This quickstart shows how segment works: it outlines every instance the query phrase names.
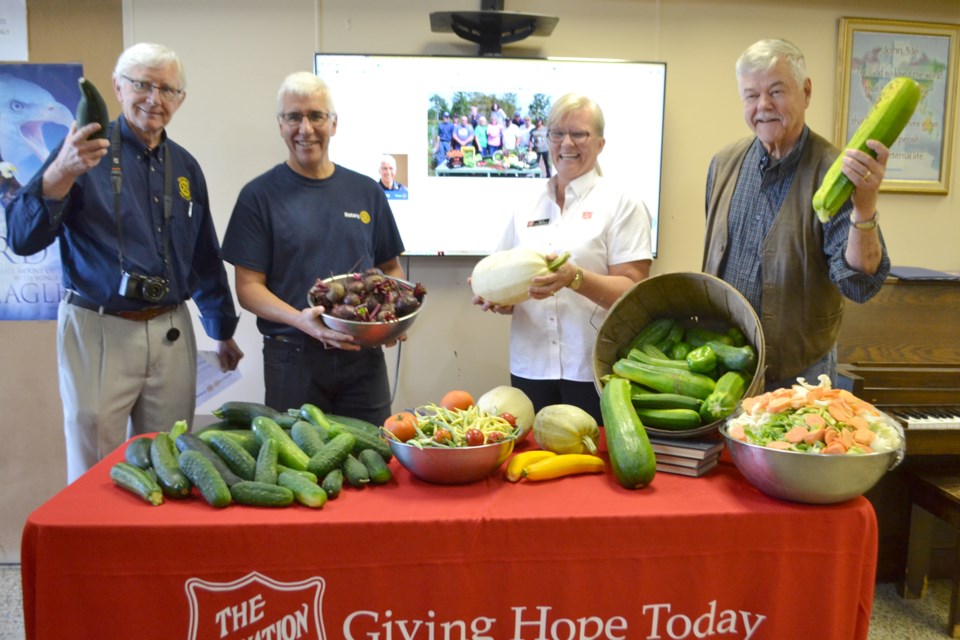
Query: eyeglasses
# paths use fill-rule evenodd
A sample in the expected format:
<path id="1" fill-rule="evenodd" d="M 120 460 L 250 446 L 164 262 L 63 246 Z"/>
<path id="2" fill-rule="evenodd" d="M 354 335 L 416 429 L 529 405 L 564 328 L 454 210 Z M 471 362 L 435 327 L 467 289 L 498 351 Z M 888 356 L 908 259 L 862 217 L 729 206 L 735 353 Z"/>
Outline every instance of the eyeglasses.
<path id="1" fill-rule="evenodd" d="M 141 95 L 148 95 L 157 90 L 161 98 L 166 101 L 174 101 L 182 97 L 184 91 L 163 85 L 158 85 L 145 81 L 137 80 L 125 75 L 121 76 L 129 82 L 134 93 Z"/>
<path id="2" fill-rule="evenodd" d="M 320 111 L 311 111 L 306 113 L 296 112 L 289 112 L 280 114 L 279 118 L 282 123 L 288 126 L 293 127 L 300 126 L 305 117 L 312 125 L 318 126 L 321 125 L 336 114 Z"/>
<path id="3" fill-rule="evenodd" d="M 588 139 L 591 135 L 589 131 L 571 131 L 550 129 L 547 134 L 549 139 L 554 142 L 561 142 L 568 134 L 573 142 L 579 143 Z"/>

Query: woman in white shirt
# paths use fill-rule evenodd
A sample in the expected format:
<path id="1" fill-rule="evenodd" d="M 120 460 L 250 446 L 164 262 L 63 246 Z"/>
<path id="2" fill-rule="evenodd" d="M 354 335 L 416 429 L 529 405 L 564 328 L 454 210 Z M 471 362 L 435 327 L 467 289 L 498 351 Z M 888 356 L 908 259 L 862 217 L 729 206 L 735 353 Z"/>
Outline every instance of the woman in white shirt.
<path id="1" fill-rule="evenodd" d="M 570 251 L 571 257 L 558 271 L 532 280 L 529 300 L 512 306 L 497 306 L 475 297 L 473 301 L 485 310 L 511 315 L 510 352 L 511 384 L 527 393 L 537 410 L 551 404 L 572 404 L 583 408 L 600 421 L 599 396 L 593 382 L 592 356 L 597 330 L 611 304 L 636 283 L 649 276 L 652 259 L 650 214 L 644 204 L 602 178 L 597 160 L 604 147 L 604 118 L 600 106 L 586 96 L 568 94 L 556 101 L 547 120 L 549 151 L 555 172 L 531 206 L 515 212 L 498 248 L 529 247 L 550 257 Z"/>

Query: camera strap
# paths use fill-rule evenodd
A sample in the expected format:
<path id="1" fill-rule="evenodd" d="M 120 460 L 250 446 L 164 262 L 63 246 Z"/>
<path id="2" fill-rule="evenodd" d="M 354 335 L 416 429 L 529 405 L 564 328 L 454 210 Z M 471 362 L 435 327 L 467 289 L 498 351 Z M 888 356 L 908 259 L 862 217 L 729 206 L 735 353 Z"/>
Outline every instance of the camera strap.
<path id="1" fill-rule="evenodd" d="M 123 255 L 123 238 L 121 220 L 121 189 L 122 181 L 120 120 L 118 119 L 114 125 L 111 134 L 111 162 L 110 177 L 114 194 L 114 206 L 117 230 L 118 246 L 118 257 L 122 274 L 125 270 Z M 163 198 L 164 216 L 162 234 L 162 239 L 164 254 L 164 275 L 166 275 L 170 265 L 169 238 L 170 233 L 168 223 L 172 215 L 172 163 L 168 144 L 164 144 L 164 171 Z"/>

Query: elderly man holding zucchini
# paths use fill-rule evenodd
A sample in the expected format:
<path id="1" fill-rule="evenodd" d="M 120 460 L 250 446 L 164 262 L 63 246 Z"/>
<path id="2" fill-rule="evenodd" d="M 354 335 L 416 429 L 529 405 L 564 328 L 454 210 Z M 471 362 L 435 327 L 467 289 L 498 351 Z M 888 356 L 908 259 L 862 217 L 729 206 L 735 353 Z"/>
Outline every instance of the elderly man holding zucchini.
<path id="1" fill-rule="evenodd" d="M 821 222 L 811 202 L 840 151 L 805 125 L 804 113 L 811 99 L 812 86 L 801 50 L 784 40 L 762 40 L 748 47 L 736 63 L 736 75 L 746 123 L 755 135 L 728 146 L 715 155 L 709 167 L 706 192 L 706 233 L 703 270 L 728 282 L 744 295 L 759 315 L 766 343 L 766 388 L 789 386 L 800 376 L 812 381 L 824 372 L 836 381 L 836 344 L 846 298 L 863 304 L 878 292 L 890 270 L 890 262 L 878 225 L 877 200 L 889 153 L 887 146 L 874 139 L 865 144 L 870 153 L 849 147 L 842 154 L 842 174 L 853 183 L 853 195 L 828 222 Z"/>
<path id="2" fill-rule="evenodd" d="M 474 302 L 486 310 L 512 314 L 510 342 L 511 384 L 528 394 L 537 409 L 554 404 L 572 404 L 585 410 L 601 422 L 599 399 L 593 382 L 592 353 L 596 335 L 593 322 L 599 323 L 603 313 L 619 296 L 649 274 L 652 258 L 650 214 L 644 205 L 601 176 L 597 160 L 604 147 L 604 116 L 598 104 L 584 96 L 569 94 L 558 99 L 551 109 L 546 125 L 550 157 L 555 173 L 528 207 L 517 210 L 503 236 L 498 249 L 527 248 L 544 254 L 549 267 L 544 274 L 522 282 L 525 300 L 509 304 L 498 304 L 496 296 L 475 295 Z M 557 254 L 570 252 L 569 259 L 557 259 Z"/>

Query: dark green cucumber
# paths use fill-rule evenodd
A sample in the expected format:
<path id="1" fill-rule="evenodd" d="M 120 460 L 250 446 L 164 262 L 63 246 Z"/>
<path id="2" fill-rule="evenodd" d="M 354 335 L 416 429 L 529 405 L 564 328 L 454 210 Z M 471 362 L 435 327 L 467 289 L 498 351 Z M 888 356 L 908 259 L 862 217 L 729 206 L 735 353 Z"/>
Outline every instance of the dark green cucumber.
<path id="1" fill-rule="evenodd" d="M 702 403 L 702 400 L 688 396 L 672 393 L 646 392 L 638 391 L 635 387 L 631 387 L 631 400 L 635 408 L 640 409 L 686 409 L 698 411 Z"/>
<path id="2" fill-rule="evenodd" d="M 367 469 L 371 484 L 384 484 L 388 482 L 392 479 L 392 473 L 387 464 L 379 453 L 372 449 L 365 449 L 359 453 L 358 459 Z"/>
<path id="3" fill-rule="evenodd" d="M 683 431 L 697 428 L 702 424 L 698 411 L 686 408 L 657 409 L 647 408 L 637 408 L 636 412 L 643 425 L 654 428 L 675 431 Z"/>
<path id="4" fill-rule="evenodd" d="M 152 467 L 156 471 L 158 483 L 166 496 L 173 498 L 183 498 L 189 495 L 192 487 L 188 478 L 180 469 L 173 445 L 168 434 L 164 431 L 156 434 L 152 442 L 150 451 Z"/>
<path id="5" fill-rule="evenodd" d="M 294 500 L 294 494 L 290 489 L 274 484 L 263 483 L 254 481 L 243 481 L 230 488 L 231 496 L 237 503 L 251 506 L 272 507 L 282 507 L 291 505 Z"/>
<path id="6" fill-rule="evenodd" d="M 340 423 L 354 427 L 354 429 L 364 431 L 373 436 L 377 436 L 381 433 L 380 426 L 361 419 L 345 416 L 331 414 L 327 414 L 327 419 L 331 422 Z"/>
<path id="7" fill-rule="evenodd" d="M 208 441 L 210 446 L 224 461 L 234 473 L 245 481 L 253 481 L 256 471 L 256 458 L 226 431 L 212 433 Z"/>
<path id="8" fill-rule="evenodd" d="M 227 401 L 218 408 L 213 410 L 213 415 L 222 420 L 250 428 L 255 417 L 262 416 L 283 420 L 281 412 L 264 404 L 260 403 L 245 401 Z"/>
<path id="9" fill-rule="evenodd" d="M 622 378 L 612 378 L 601 392 L 600 404 L 611 467 L 618 483 L 624 488 L 635 489 L 645 487 L 653 480 L 656 470 L 655 455 L 644 428 L 631 401 L 630 382 Z"/>
<path id="10" fill-rule="evenodd" d="M 243 479 L 232 471 L 223 459 L 204 440 L 194 433 L 184 433 L 178 437 L 175 444 L 181 454 L 189 450 L 198 452 L 210 461 L 229 487 Z"/>
<path id="11" fill-rule="evenodd" d="M 330 471 L 323 479 L 321 483 L 321 486 L 325 491 L 329 499 L 334 499 L 338 497 L 342 489 L 343 481 L 343 472 L 339 467 Z"/>
<path id="12" fill-rule="evenodd" d="M 163 504 L 163 493 L 160 487 L 144 469 L 127 462 L 118 462 L 111 468 L 110 473 L 111 480 L 118 486 L 136 495 L 145 501 L 155 506 Z"/>
<path id="13" fill-rule="evenodd" d="M 634 349 L 629 352 L 628 359 L 650 365 L 686 371 L 690 369 L 686 360 L 673 360 L 666 358 L 658 358 L 641 349 Z"/>
<path id="14" fill-rule="evenodd" d="M 321 409 L 315 405 L 310 403 L 304 403 L 299 410 L 300 418 L 328 432 L 330 428 L 330 421 Z"/>
<path id="15" fill-rule="evenodd" d="M 204 499 L 213 507 L 220 508 L 228 506 L 232 501 L 229 487 L 212 462 L 199 451 L 188 449 L 180 454 L 178 461 L 181 469 L 187 477 L 199 490 Z"/>
<path id="16" fill-rule="evenodd" d="M 100 124 L 100 129 L 90 135 L 88 139 L 107 139 L 109 124 L 109 112 L 106 104 L 101 94 L 94 84 L 82 76 L 78 81 L 81 95 L 76 112 L 77 127 L 79 128 L 95 122 Z"/>
<path id="17" fill-rule="evenodd" d="M 350 453 L 343 462 L 341 467 L 345 478 L 350 485 L 355 488 L 361 488 L 370 482 L 370 476 L 367 468 L 358 458 Z"/>
<path id="18" fill-rule="evenodd" d="M 264 416 L 258 416 L 253 419 L 252 426 L 253 431 L 262 447 L 266 439 L 272 439 L 276 441 L 278 446 L 278 461 L 285 466 L 299 470 L 304 470 L 310 457 L 304 451 L 300 449 L 288 433 L 283 430 L 274 419 Z"/>
<path id="19" fill-rule="evenodd" d="M 316 475 L 309 471 L 305 470 L 295 470 L 278 463 L 277 468 L 278 475 L 283 473 L 285 471 L 290 471 L 298 474 L 309 480 L 311 482 L 315 484 L 319 484 L 319 479 Z"/>
<path id="20" fill-rule="evenodd" d="M 678 343 L 683 339 L 685 331 L 682 325 L 678 323 L 675 323 L 667 334 L 659 341 L 653 343 L 660 351 L 665 353 L 671 350 L 674 344 Z"/>
<path id="21" fill-rule="evenodd" d="M 714 390 L 715 381 L 707 376 L 688 371 L 652 366 L 625 358 L 615 362 L 612 368 L 614 374 L 654 390 L 666 393 L 674 393 L 701 399 L 705 398 Z"/>
<path id="22" fill-rule="evenodd" d="M 258 482 L 262 482 L 276 485 L 278 476 L 278 462 L 279 444 L 277 440 L 273 438 L 267 438 L 262 443 L 258 454 L 255 471 L 254 480 Z"/>
<path id="23" fill-rule="evenodd" d="M 128 443 L 124 452 L 124 458 L 126 462 L 141 469 L 149 469 L 152 465 L 150 457 L 151 439 L 147 437 L 138 437 Z"/>
<path id="24" fill-rule="evenodd" d="M 328 432 L 332 436 L 336 436 L 342 433 L 349 433 L 354 436 L 356 442 L 353 453 L 356 454 L 365 449 L 373 449 L 378 452 L 385 461 L 389 462 L 392 458 L 392 452 L 387 442 L 380 435 L 373 435 L 364 427 L 359 427 L 353 424 L 331 421 L 331 427 Z"/>
<path id="25" fill-rule="evenodd" d="M 674 326 L 676 321 L 670 318 L 659 318 L 650 322 L 633 337 L 628 344 L 623 346 L 618 352 L 619 357 L 626 357 L 630 350 L 639 348 L 645 344 L 655 344 L 663 340 Z"/>
<path id="26" fill-rule="evenodd" d="M 701 326 L 694 326 L 687 329 L 685 335 L 685 341 L 695 347 L 701 346 L 712 340 L 732 345 L 733 339 L 729 336 L 706 328 Z"/>
<path id="27" fill-rule="evenodd" d="M 327 499 L 326 492 L 319 486 L 315 483 L 311 482 L 295 471 L 285 471 L 278 476 L 278 484 L 292 491 L 297 502 L 311 508 L 320 508 L 326 503 Z"/>
<path id="28" fill-rule="evenodd" d="M 736 347 L 717 341 L 709 341 L 707 344 L 716 354 L 719 363 L 723 364 L 726 369 L 733 371 L 740 371 L 752 373 L 756 370 L 757 364 L 757 354 L 755 348 L 748 344 L 741 347 Z"/>
<path id="29" fill-rule="evenodd" d="M 307 456 L 311 457 L 317 453 L 329 440 L 329 436 L 325 430 L 310 423 L 304 420 L 298 420 L 293 425 L 291 429 L 291 437 L 297 445 Z"/>
<path id="30" fill-rule="evenodd" d="M 356 444 L 356 439 L 351 433 L 343 433 L 334 437 L 316 454 L 309 459 L 306 469 L 320 478 L 324 478 L 332 470 L 340 467 L 346 458 L 353 450 Z"/>

